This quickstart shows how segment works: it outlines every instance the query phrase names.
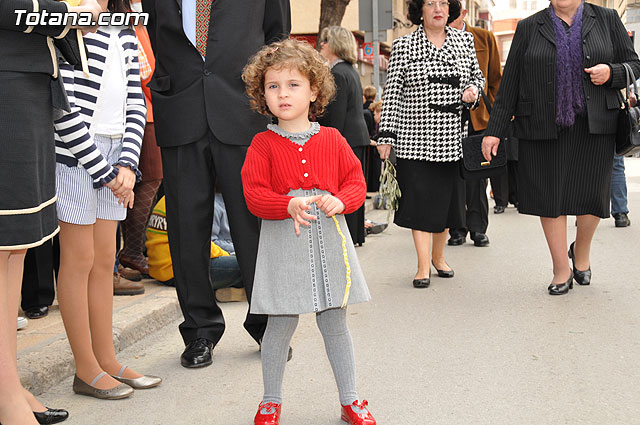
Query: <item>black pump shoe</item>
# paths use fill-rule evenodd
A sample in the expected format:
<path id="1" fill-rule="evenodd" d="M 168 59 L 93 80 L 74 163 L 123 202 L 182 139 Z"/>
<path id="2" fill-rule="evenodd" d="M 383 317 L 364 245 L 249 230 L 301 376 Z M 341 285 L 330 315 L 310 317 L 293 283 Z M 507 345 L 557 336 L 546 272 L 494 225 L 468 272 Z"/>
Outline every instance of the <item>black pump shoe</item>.
<path id="1" fill-rule="evenodd" d="M 578 284 L 583 286 L 590 285 L 591 281 L 591 271 L 590 267 L 585 271 L 581 271 L 576 269 L 575 264 L 575 257 L 574 250 L 575 240 L 570 246 L 568 253 L 569 258 L 572 260 L 573 266 L 573 276 L 575 280 Z"/>
<path id="2" fill-rule="evenodd" d="M 438 276 L 441 277 L 446 278 L 450 278 L 454 277 L 454 273 L 453 269 L 449 270 L 442 270 L 438 269 L 432 261 L 432 263 L 437 272 Z"/>
<path id="3" fill-rule="evenodd" d="M 561 284 L 555 284 L 553 283 L 549 285 L 548 290 L 550 295 L 562 295 L 566 294 L 570 291 L 569 290 L 573 288 L 573 274 L 572 274 L 567 282 L 565 282 Z"/>
<path id="4" fill-rule="evenodd" d="M 39 424 L 54 424 L 59 423 L 67 419 L 69 415 L 68 411 L 61 409 L 53 409 L 47 408 L 47 410 L 43 412 L 33 412 L 35 417 Z"/>
<path id="5" fill-rule="evenodd" d="M 413 286 L 416 288 L 428 288 L 430 284 L 430 278 L 426 277 L 428 278 L 416 279 L 414 279 L 413 282 Z"/>

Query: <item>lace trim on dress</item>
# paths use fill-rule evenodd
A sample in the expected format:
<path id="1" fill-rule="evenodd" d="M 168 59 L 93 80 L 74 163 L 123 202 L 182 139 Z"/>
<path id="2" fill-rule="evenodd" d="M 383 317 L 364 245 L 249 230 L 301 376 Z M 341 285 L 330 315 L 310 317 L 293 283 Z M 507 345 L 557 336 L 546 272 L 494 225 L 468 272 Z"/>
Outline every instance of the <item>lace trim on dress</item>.
<path id="1" fill-rule="evenodd" d="M 288 139 L 294 143 L 302 145 L 307 141 L 314 135 L 320 131 L 320 124 L 316 122 L 311 122 L 310 128 L 302 132 L 291 133 L 283 129 L 275 124 L 268 124 L 267 129 L 275 133 L 280 136 Z"/>

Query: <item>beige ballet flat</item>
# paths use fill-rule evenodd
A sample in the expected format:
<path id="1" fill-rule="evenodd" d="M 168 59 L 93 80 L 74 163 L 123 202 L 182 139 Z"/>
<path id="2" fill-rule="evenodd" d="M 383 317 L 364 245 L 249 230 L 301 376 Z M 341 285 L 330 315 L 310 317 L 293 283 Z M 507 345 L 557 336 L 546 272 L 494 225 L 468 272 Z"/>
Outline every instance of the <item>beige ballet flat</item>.
<path id="1" fill-rule="evenodd" d="M 85 395 L 101 399 L 113 400 L 126 398 L 132 395 L 134 391 L 132 387 L 125 384 L 121 384 L 116 387 L 109 389 L 99 389 L 94 387 L 98 380 L 107 374 L 106 372 L 102 372 L 96 376 L 90 384 L 84 382 L 75 375 L 73 385 L 73 391 L 77 394 Z"/>
<path id="2" fill-rule="evenodd" d="M 133 379 L 121 377 L 127 367 L 123 365 L 119 372 L 117 376 L 113 376 L 113 378 L 137 390 L 142 389 L 147 389 L 155 387 L 161 384 L 162 378 L 154 376 L 148 375 L 144 375 L 138 378 Z"/>

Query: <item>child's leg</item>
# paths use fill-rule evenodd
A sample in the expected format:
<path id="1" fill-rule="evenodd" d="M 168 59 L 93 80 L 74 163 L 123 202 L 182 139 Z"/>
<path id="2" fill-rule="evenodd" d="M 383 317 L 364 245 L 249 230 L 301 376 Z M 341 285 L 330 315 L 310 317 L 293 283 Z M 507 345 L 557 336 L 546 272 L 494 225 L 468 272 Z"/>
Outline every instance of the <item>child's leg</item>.
<path id="1" fill-rule="evenodd" d="M 79 225 L 60 222 L 60 269 L 58 279 L 58 297 L 60 309 L 67 335 L 76 363 L 76 376 L 86 383 L 91 383 L 94 378 L 103 371 L 94 354 L 90 328 L 89 305 L 89 275 L 94 262 L 94 232 L 94 225 Z M 109 389 L 118 386 L 119 382 L 109 376 L 105 376 L 96 382 L 93 386 L 100 389 Z"/>
<path id="2" fill-rule="evenodd" d="M 297 315 L 283 315 L 273 316 L 269 315 L 266 330 L 264 334 L 261 346 L 261 353 L 264 387 L 264 394 L 263 401 L 266 402 L 282 403 L 282 384 L 289 348 L 290 342 L 297 326 L 299 318 Z"/>
<path id="3" fill-rule="evenodd" d="M 102 369 L 111 375 L 118 375 L 121 365 L 116 358 L 113 342 L 112 317 L 113 313 L 113 270 L 115 261 L 116 233 L 117 221 L 97 219 L 94 228 L 94 246 L 95 258 L 89 276 L 88 290 L 90 327 L 93 351 Z M 137 378 L 141 376 L 126 368 L 122 376 L 126 378 Z"/>
<path id="4" fill-rule="evenodd" d="M 321 312 L 316 315 L 316 320 L 323 337 L 327 354 L 332 367 L 338 388 L 340 401 L 341 405 L 349 405 L 358 399 L 356 388 L 355 360 L 352 340 L 347 326 L 346 317 L 346 308 L 332 309 Z"/>

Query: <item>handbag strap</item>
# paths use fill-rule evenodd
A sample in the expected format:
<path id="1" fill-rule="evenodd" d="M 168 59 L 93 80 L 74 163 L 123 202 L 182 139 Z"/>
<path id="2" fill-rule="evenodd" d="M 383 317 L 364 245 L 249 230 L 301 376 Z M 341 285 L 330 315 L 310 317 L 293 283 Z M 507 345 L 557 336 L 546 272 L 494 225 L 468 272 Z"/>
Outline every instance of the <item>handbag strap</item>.
<path id="1" fill-rule="evenodd" d="M 625 69 L 626 75 L 625 102 L 628 104 L 630 96 L 630 92 L 634 94 L 637 100 L 638 98 L 638 89 L 635 76 L 629 64 L 625 63 L 621 63 Z M 630 91 L 630 87 L 634 88 Z"/>
<path id="2" fill-rule="evenodd" d="M 492 108 L 490 101 L 484 91 L 483 89 L 481 92 L 482 97 L 486 107 L 489 114 L 491 114 Z"/>

